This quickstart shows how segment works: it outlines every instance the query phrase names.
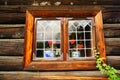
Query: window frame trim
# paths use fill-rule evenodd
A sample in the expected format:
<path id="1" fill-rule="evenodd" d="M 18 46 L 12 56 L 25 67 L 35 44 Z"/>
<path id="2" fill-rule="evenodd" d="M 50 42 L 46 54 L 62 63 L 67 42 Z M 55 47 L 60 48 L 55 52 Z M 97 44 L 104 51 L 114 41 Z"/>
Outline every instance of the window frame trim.
<path id="1" fill-rule="evenodd" d="M 96 69 L 96 63 L 95 59 L 86 60 L 80 61 L 72 61 L 74 63 L 71 63 L 71 61 L 56 62 L 48 62 L 48 64 L 43 62 L 38 62 L 40 61 L 36 62 L 32 61 L 33 55 L 33 53 L 32 55 L 34 49 L 33 44 L 34 46 L 34 40 L 33 35 L 35 35 L 34 31 L 33 31 L 35 27 L 35 23 L 34 22 L 36 17 L 64 17 L 66 15 L 68 17 L 72 17 L 70 16 L 77 17 L 75 16 L 89 17 L 93 16 L 95 19 L 95 24 L 97 28 L 96 31 L 97 40 L 96 41 L 100 43 L 94 43 L 97 44 L 97 48 L 100 53 L 100 57 L 104 57 L 105 59 L 104 61 L 106 62 L 106 54 L 104 41 L 103 37 L 104 39 L 104 34 L 102 32 L 103 28 L 102 17 L 102 12 L 100 10 L 96 11 L 97 10 L 93 11 L 84 11 L 86 12 L 82 11 L 81 12 L 79 11 L 71 11 L 67 12 L 63 11 L 28 11 L 27 9 L 26 14 L 26 25 L 24 29 L 25 31 L 25 36 L 24 47 L 24 51 L 23 66 L 24 70 L 85 70 L 83 69 L 87 70 Z M 61 63 L 64 66 L 62 67 L 61 68 Z M 99 31 L 100 31 L 98 35 L 97 32 Z M 55 68 L 52 67 L 55 66 Z M 63 36 L 65 36 L 64 34 Z M 101 44 L 102 42 L 102 46 Z M 66 60 L 65 58 L 64 60 Z M 45 66 L 46 64 L 46 68 Z M 54 14 L 56 15 L 53 15 Z M 79 63 L 81 64 L 78 64 Z M 76 65 L 78 66 L 75 66 Z"/>

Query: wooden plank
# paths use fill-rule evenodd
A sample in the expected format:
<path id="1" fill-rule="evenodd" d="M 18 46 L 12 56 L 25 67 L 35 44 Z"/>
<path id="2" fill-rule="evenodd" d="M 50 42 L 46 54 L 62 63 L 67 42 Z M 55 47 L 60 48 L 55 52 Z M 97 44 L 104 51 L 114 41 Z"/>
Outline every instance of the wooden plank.
<path id="1" fill-rule="evenodd" d="M 104 34 L 105 38 L 120 38 L 120 24 L 104 24 Z"/>
<path id="2" fill-rule="evenodd" d="M 18 71 L 23 70 L 23 64 L 22 66 L 23 58 L 22 57 L 12 56 L 0 56 L 0 71 Z M 107 64 L 108 64 L 116 68 L 116 69 L 120 69 L 120 56 L 107 56 Z M 37 67 L 35 70 L 31 69 L 31 70 L 36 71 L 38 71 Z M 78 67 L 79 67 L 79 66 L 78 65 Z M 66 68 L 67 68 L 67 67 L 66 66 Z"/>
<path id="3" fill-rule="evenodd" d="M 76 0 L 58 0 L 60 1 L 62 5 L 70 5 L 70 2 L 73 2 L 74 5 L 96 5 L 94 4 L 101 5 L 105 5 L 103 4 L 110 5 L 114 5 L 112 4 L 116 5 L 119 5 L 120 3 L 119 1 L 113 0 L 95 0 L 97 1 L 93 0 L 86 0 L 88 1 L 80 0 L 82 1 Z M 30 5 L 34 2 L 31 0 L 26 0 L 28 1 L 20 0 L 11 0 L 13 1 L 7 0 L 7 4 L 10 5 Z M 51 5 L 55 5 L 53 4 L 57 1 L 55 0 L 49 0 L 47 1 L 51 3 Z M 3 0 L 1 0 L 0 5 L 4 5 L 5 3 L 5 1 Z M 40 5 L 40 2 L 43 2 L 43 0 L 37 0 L 37 1 Z"/>
<path id="4" fill-rule="evenodd" d="M 1 71 L 0 73 L 0 77 L 7 76 L 5 77 L 10 76 L 11 76 L 13 77 L 11 78 L 19 76 L 19 78 L 22 77 L 24 78 L 28 76 L 28 77 L 33 76 L 75 76 L 84 77 L 82 76 L 87 77 L 107 77 L 105 73 L 101 73 L 100 71 L 54 71 L 50 72 L 52 71 L 42 72 L 43 71 L 32 72 L 28 71 L 30 72 L 26 71 L 11 71 L 7 72 L 5 71 Z M 15 76 L 12 76 L 13 74 Z"/>
<path id="5" fill-rule="evenodd" d="M 29 65 L 32 60 L 32 57 L 33 53 L 32 55 L 33 51 L 33 42 L 34 38 L 33 40 L 34 30 L 34 16 L 28 11 L 26 11 L 26 25 L 24 29 L 25 33 L 24 46 L 24 58 L 23 65 L 24 67 L 28 66 L 28 63 Z"/>
<path id="6" fill-rule="evenodd" d="M 9 70 L 7 71 L 12 70 L 12 71 L 19 70 L 17 71 L 22 70 L 23 70 L 22 61 L 22 57 L 18 57 L 12 56 L 13 57 L 9 56 L 0 56 L 0 71 L 2 71 L 6 70 L 4 71 Z"/>
<path id="7" fill-rule="evenodd" d="M 4 39 L 2 38 L 7 39 L 12 39 L 16 38 L 17 39 L 21 39 L 22 38 L 23 40 L 24 36 L 23 33 L 24 35 L 24 28 L 25 24 L 1 24 L 0 27 L 0 39 Z M 120 38 L 120 24 L 104 24 L 104 34 L 105 38 Z"/>
<path id="8" fill-rule="evenodd" d="M 22 39 L 0 39 L 0 56 L 22 56 L 23 54 L 23 50 L 24 40 Z M 120 38 L 105 38 L 106 51 L 107 55 L 118 55 L 119 57 L 120 53 L 120 45 L 119 47 L 120 43 Z"/>
<path id="9" fill-rule="evenodd" d="M 24 25 L 0 25 L 0 39 L 7 39 L 5 38 L 10 39 L 19 39 L 24 38 Z"/>
<path id="10" fill-rule="evenodd" d="M 120 56 L 108 56 L 107 59 L 107 64 L 109 64 L 109 65 L 118 69 L 120 69 L 120 64 L 119 66 L 120 62 Z"/>
<path id="11" fill-rule="evenodd" d="M 96 40 L 96 45 L 95 49 L 97 49 L 100 53 L 100 57 L 104 57 L 105 59 L 104 61 L 106 62 L 106 51 L 104 38 L 103 29 L 103 24 L 102 15 L 102 11 L 98 12 L 98 13 L 95 17 L 96 31 L 96 38 L 95 36 Z"/>
<path id="12" fill-rule="evenodd" d="M 24 26 L 26 25 L 21 24 L 23 25 L 19 24 L 21 25 L 17 24 L 18 25 L 14 24 L 16 25 L 12 24 L 14 25 L 8 24 L 6 25 L 7 24 L 1 25 L 0 26 L 0 39 L 10 39 L 17 38 L 15 39 L 24 38 L 24 34 L 23 36 L 24 32 Z M 104 34 L 106 38 L 120 38 L 120 24 L 104 24 Z"/>
<path id="13" fill-rule="evenodd" d="M 7 55 L 12 56 L 22 56 L 23 54 L 23 47 L 24 43 L 23 39 L 0 39 L 0 57 L 1 55 L 4 56 L 6 55 L 9 56 Z"/>
<path id="14" fill-rule="evenodd" d="M 25 13 L 4 13 L 0 12 L 0 23 L 5 24 L 3 23 L 11 24 L 15 24 L 13 23 L 20 24 L 25 23 Z"/>
<path id="15" fill-rule="evenodd" d="M 3 80 L 44 80 L 42 79 L 46 80 L 50 80 L 48 79 L 53 80 L 57 80 L 55 79 L 59 80 L 57 79 L 62 80 L 69 80 L 67 79 L 72 80 L 102 80 L 100 79 L 105 80 L 103 79 L 107 80 L 104 78 L 106 78 L 105 74 L 103 74 L 98 71 L 71 71 L 57 72 L 26 72 L 22 71 L 24 72 L 20 71 L 21 72 L 17 71 L 13 71 L 15 72 L 0 72 L 0 78 Z M 86 78 L 88 79 L 85 79 Z"/>
<path id="16" fill-rule="evenodd" d="M 54 10 L 58 11 L 65 10 L 71 11 L 74 10 L 76 11 L 89 10 L 89 11 L 94 10 L 102 10 L 103 12 L 103 17 L 104 23 L 120 23 L 120 8 L 119 10 L 120 6 L 118 5 L 119 6 L 115 6 L 109 5 L 111 6 L 105 5 L 102 6 L 98 5 L 94 5 L 96 6 L 90 5 L 74 6 L 69 6 L 71 5 L 67 6 L 49 6 L 43 7 L 37 6 L 39 7 L 32 6 L 28 6 L 24 5 L 26 6 L 20 5 L 15 6 L 17 5 L 12 6 L 14 5 L 10 6 L 10 5 L 8 6 L 0 6 L 0 23 L 2 24 L 7 23 L 7 24 L 11 23 L 12 24 L 17 23 L 21 24 L 19 23 L 25 23 L 25 12 L 27 9 L 32 10 L 47 10 L 56 11 Z"/>
<path id="17" fill-rule="evenodd" d="M 106 47 L 106 51 L 107 55 L 115 55 L 120 56 L 120 38 L 106 38 L 105 41 Z"/>
<path id="18" fill-rule="evenodd" d="M 54 71 L 58 70 L 62 71 L 60 70 L 64 71 L 62 70 L 96 70 L 97 69 L 95 65 L 96 64 L 94 59 L 94 61 L 88 60 L 90 61 L 66 61 L 62 62 L 64 61 L 60 61 L 54 62 L 56 61 L 52 62 L 32 62 L 28 65 L 30 66 L 28 66 L 23 70 L 41 70 L 39 71 L 48 70 L 46 71 L 50 70 Z"/>

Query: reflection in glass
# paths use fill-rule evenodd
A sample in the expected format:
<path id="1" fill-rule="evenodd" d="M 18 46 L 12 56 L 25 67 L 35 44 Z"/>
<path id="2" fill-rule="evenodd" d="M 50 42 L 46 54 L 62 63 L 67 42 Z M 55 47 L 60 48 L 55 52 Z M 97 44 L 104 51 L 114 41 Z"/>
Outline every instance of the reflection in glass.
<path id="1" fill-rule="evenodd" d="M 42 58 L 44 57 L 43 52 L 43 50 L 37 50 L 37 55 L 35 56 Z"/>
<path id="2" fill-rule="evenodd" d="M 68 28 L 69 32 L 68 30 L 69 38 L 68 36 L 69 40 L 69 45 L 68 43 L 69 47 L 69 56 L 72 58 L 88 57 L 90 57 L 91 51 L 86 48 L 92 49 L 90 48 L 92 48 L 91 45 L 91 39 L 92 41 L 91 36 L 91 20 L 69 20 L 68 24 Z M 90 41 L 85 41 L 88 40 Z"/>
<path id="3" fill-rule="evenodd" d="M 37 23 L 36 40 L 37 41 L 36 44 L 37 51 L 36 52 L 36 57 L 47 58 L 56 58 L 61 56 L 61 46 L 60 48 L 61 44 L 60 46 L 61 42 L 60 40 L 61 26 L 61 21 L 59 20 L 38 20 Z"/>
<path id="4" fill-rule="evenodd" d="M 37 48 L 41 48 L 40 49 L 42 48 L 43 50 L 44 46 L 43 42 L 37 42 Z"/>

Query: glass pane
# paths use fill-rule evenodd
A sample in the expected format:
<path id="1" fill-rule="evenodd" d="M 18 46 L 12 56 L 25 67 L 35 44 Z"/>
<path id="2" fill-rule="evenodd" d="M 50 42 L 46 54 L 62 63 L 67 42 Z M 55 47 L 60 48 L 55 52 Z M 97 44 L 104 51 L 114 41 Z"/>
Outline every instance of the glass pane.
<path id="1" fill-rule="evenodd" d="M 37 34 L 36 32 L 37 36 L 36 34 L 37 38 L 36 37 L 37 41 L 36 39 L 37 43 L 37 49 L 35 49 L 39 51 L 36 52 L 39 58 L 39 55 L 42 56 L 43 60 L 45 58 L 50 58 L 48 59 L 52 58 L 56 58 L 61 56 L 61 46 L 60 48 L 61 44 L 61 40 L 60 42 L 61 38 L 60 40 L 61 28 L 61 21 L 59 20 L 38 20 L 37 23 Z M 41 50 L 38 50 L 39 49 Z"/>
<path id="2" fill-rule="evenodd" d="M 91 39 L 91 32 L 85 32 L 85 39 Z"/>
<path id="3" fill-rule="evenodd" d="M 52 32 L 46 32 L 44 36 L 45 36 L 45 40 L 52 40 Z"/>
<path id="4" fill-rule="evenodd" d="M 44 43 L 42 42 L 37 42 L 37 48 L 39 48 L 43 49 L 44 47 Z"/>
<path id="5" fill-rule="evenodd" d="M 91 41 L 86 41 L 86 48 L 91 48 Z"/>
<path id="6" fill-rule="evenodd" d="M 72 58 L 89 57 L 88 56 L 92 53 L 88 50 L 85 49 L 90 48 L 91 48 L 91 40 L 90 42 L 91 38 L 91 20 L 69 20 L 68 24 L 68 28 L 69 32 L 68 30 L 69 38 L 68 36 L 69 42 L 69 56 Z M 90 52 L 90 54 L 89 55 L 86 53 Z M 90 41 L 87 41 L 88 40 Z"/>
<path id="7" fill-rule="evenodd" d="M 37 33 L 37 40 L 44 40 L 44 33 Z"/>
<path id="8" fill-rule="evenodd" d="M 91 57 L 92 56 L 91 51 L 91 49 L 86 49 L 86 57 Z"/>
<path id="9" fill-rule="evenodd" d="M 53 33 L 53 39 L 56 40 L 60 40 L 60 32 L 56 32 L 58 33 Z"/>
<path id="10" fill-rule="evenodd" d="M 44 57 L 43 52 L 43 50 L 37 50 L 37 54 L 36 57 L 44 58 L 42 57 Z"/>

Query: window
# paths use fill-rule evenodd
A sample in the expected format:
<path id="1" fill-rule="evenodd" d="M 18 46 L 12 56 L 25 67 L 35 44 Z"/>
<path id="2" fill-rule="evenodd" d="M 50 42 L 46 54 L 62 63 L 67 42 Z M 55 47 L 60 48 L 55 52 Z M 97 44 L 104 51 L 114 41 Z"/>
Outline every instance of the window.
<path id="1" fill-rule="evenodd" d="M 95 64 L 94 48 L 95 49 L 99 50 L 100 54 L 101 57 L 105 57 L 105 53 L 104 36 L 102 31 L 103 29 L 102 20 L 101 11 L 83 12 L 85 13 L 73 11 L 72 12 L 58 11 L 40 11 L 36 12 L 32 11 L 27 11 L 26 14 L 26 18 L 25 37 L 25 42 L 24 55 L 24 59 L 23 64 L 24 62 L 24 68 L 28 70 L 85 70 L 96 69 Z"/>

